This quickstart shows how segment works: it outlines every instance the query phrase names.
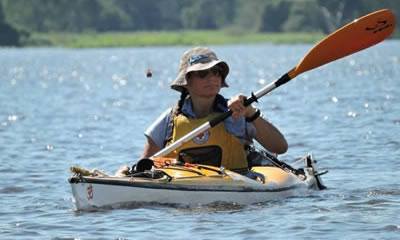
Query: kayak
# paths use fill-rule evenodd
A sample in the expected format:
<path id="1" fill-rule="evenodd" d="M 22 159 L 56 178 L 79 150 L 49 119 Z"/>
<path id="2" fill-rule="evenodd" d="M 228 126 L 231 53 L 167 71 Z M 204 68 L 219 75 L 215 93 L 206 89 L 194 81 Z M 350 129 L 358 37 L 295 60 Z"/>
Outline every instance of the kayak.
<path id="1" fill-rule="evenodd" d="M 138 203 L 179 204 L 190 206 L 206 205 L 216 203 L 229 203 L 242 205 L 259 203 L 307 193 L 310 189 L 321 190 L 325 188 L 320 176 L 328 171 L 318 172 L 315 160 L 311 154 L 302 157 L 303 167 L 296 169 L 289 165 L 276 159 L 269 159 L 270 163 L 263 166 L 253 166 L 245 176 L 220 167 L 196 164 L 173 164 L 161 167 L 153 167 L 152 169 L 126 176 L 112 176 L 98 170 L 89 171 L 75 166 L 71 168 L 73 176 L 68 179 L 71 185 L 76 210 L 90 210 L 96 208 L 110 207 L 117 208 L 125 205 Z"/>
<path id="2" fill-rule="evenodd" d="M 268 166 L 253 166 L 246 176 L 225 169 L 212 166 L 192 164 L 178 165 L 170 165 L 162 167 L 154 167 L 150 170 L 126 176 L 112 176 L 98 170 L 89 171 L 75 166 L 71 168 L 73 176 L 68 180 L 71 185 L 76 210 L 90 210 L 96 208 L 108 207 L 117 208 L 128 204 L 141 203 L 180 204 L 190 206 L 218 203 L 230 203 L 242 205 L 258 203 L 304 194 L 310 189 L 321 190 L 325 188 L 320 177 L 328 171 L 318 172 L 316 161 L 311 154 L 307 154 L 303 159 L 303 167 L 296 169 L 285 163 L 275 159 Z"/>

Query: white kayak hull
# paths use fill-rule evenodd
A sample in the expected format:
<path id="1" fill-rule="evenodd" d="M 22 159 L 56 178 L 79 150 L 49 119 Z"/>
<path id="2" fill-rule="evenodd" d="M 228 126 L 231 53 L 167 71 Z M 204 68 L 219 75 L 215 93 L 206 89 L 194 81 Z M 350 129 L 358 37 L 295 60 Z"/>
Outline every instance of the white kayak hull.
<path id="1" fill-rule="evenodd" d="M 97 183 L 83 182 L 71 184 L 75 203 L 77 210 L 88 210 L 88 209 L 108 206 L 115 207 L 119 207 L 124 204 L 139 203 L 181 204 L 190 206 L 199 205 L 205 205 L 220 202 L 233 203 L 241 205 L 257 203 L 280 199 L 304 194 L 311 188 L 316 186 L 315 178 L 310 178 L 287 187 L 267 186 L 260 188 L 259 183 L 253 180 L 256 183 L 250 184 L 246 187 L 239 187 L 235 189 L 217 189 L 201 189 L 180 188 L 176 189 L 170 188 L 161 189 L 139 186 L 135 186 L 113 185 L 106 182 L 102 183 Z"/>
<path id="2" fill-rule="evenodd" d="M 275 167 L 257 167 L 252 170 L 261 174 L 265 177 L 262 181 L 259 179 L 251 179 L 245 176 L 226 170 L 218 173 L 204 170 L 202 175 L 178 175 L 187 170 L 192 170 L 185 168 L 170 168 L 167 175 L 171 176 L 171 170 L 175 175 L 171 177 L 154 179 L 150 178 L 136 177 L 92 176 L 72 176 L 69 181 L 70 181 L 75 204 L 77 210 L 89 210 L 94 208 L 111 207 L 119 207 L 139 203 L 179 204 L 191 206 L 212 204 L 217 202 L 244 205 L 258 203 L 290 197 L 291 196 L 301 196 L 307 193 L 311 189 L 321 189 L 322 182 L 316 173 L 315 166 L 311 165 L 302 169 L 304 174 L 298 174 Z"/>

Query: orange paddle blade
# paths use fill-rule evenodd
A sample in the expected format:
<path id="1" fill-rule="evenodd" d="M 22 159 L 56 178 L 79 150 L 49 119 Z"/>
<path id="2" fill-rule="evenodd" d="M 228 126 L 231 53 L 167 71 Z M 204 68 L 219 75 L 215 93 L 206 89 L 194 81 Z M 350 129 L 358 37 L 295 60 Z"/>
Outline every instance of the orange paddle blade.
<path id="1" fill-rule="evenodd" d="M 355 20 L 332 33 L 326 37 L 313 47 L 298 65 L 288 73 L 291 79 L 302 73 L 341 58 L 362 50 L 374 45 L 382 41 L 391 35 L 395 28 L 395 18 L 392 12 L 386 8 L 369 14 Z"/>

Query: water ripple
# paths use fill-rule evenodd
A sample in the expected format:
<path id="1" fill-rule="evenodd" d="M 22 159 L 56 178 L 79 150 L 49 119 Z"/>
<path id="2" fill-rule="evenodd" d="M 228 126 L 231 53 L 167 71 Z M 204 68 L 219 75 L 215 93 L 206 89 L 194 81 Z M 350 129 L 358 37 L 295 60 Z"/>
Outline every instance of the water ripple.
<path id="1" fill-rule="evenodd" d="M 26 189 L 23 187 L 17 187 L 7 186 L 9 187 L 5 187 L 1 189 L 0 190 L 0 194 L 8 194 L 23 193 Z"/>

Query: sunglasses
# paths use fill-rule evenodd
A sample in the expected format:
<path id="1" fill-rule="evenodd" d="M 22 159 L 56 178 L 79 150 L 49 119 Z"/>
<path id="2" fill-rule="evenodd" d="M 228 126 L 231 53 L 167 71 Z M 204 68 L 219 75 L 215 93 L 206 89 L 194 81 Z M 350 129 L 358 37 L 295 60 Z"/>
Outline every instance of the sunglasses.
<path id="1" fill-rule="evenodd" d="M 217 65 L 209 69 L 197 71 L 191 72 L 189 73 L 197 76 L 202 79 L 206 78 L 209 74 L 212 74 L 214 76 L 222 76 L 222 68 L 219 66 Z"/>

